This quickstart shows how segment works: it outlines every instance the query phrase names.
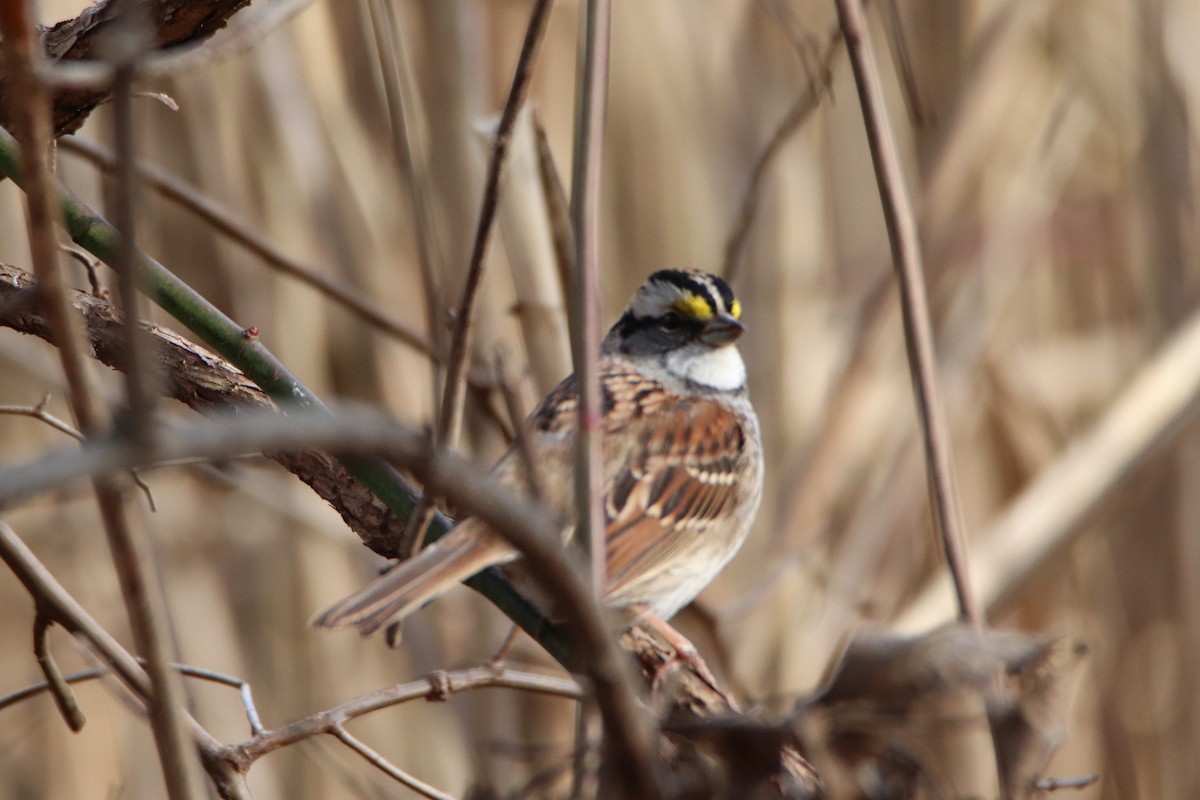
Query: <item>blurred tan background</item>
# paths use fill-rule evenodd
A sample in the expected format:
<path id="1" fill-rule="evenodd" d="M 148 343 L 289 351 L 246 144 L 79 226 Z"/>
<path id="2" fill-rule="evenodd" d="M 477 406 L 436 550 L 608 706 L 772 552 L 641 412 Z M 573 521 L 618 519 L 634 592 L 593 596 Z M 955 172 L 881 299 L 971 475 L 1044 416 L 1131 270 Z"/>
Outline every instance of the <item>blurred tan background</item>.
<path id="1" fill-rule="evenodd" d="M 720 270 L 755 165 L 782 120 L 830 64 L 829 91 L 769 164 L 733 279 L 749 329 L 742 346 L 768 445 L 768 495 L 746 550 L 679 621 L 745 700 L 777 708 L 816 686 L 842 636 L 861 622 L 889 625 L 942 567 L 933 538 L 889 252 L 855 90 L 843 49 L 828 52 L 836 22 L 832 3 L 791 0 L 616 0 L 600 250 L 606 324 L 650 271 L 667 266 Z M 869 12 L 920 222 L 967 529 L 978 533 L 1099 418 L 1197 306 L 1196 117 L 1200 104 L 1200 6 L 1190 0 L 1088 0 L 1084 2 L 881 0 Z M 214 40 L 222 56 L 142 87 L 170 95 L 179 111 L 148 98 L 137 105 L 140 156 L 190 181 L 291 255 L 368 294 L 418 330 L 427 325 L 409 196 L 396 163 L 368 2 L 258 3 Z M 182 661 L 248 679 L 269 728 L 378 687 L 490 657 L 508 629 L 501 615 L 465 588 L 417 616 L 398 651 L 348 633 L 311 631 L 309 615 L 369 579 L 381 564 L 309 490 L 272 465 L 241 461 L 214 473 L 179 467 L 148 473 L 158 512 L 138 501 L 158 552 Z M 1103 776 L 1077 798 L 1183 798 L 1200 796 L 1200 601 L 1197 527 L 1200 429 L 1189 420 L 1082 520 L 992 619 L 997 625 L 1080 635 L 1092 649 L 1075 682 L 1065 742 L 1047 774 Z M 142 208 L 142 246 L 247 327 L 322 396 L 375 404 L 414 426 L 429 424 L 433 394 L 428 360 L 230 243 L 186 211 L 146 191 Z M 481 197 L 487 133 L 505 97 L 531 3 L 522 0 L 398 0 L 393 6 L 416 105 L 410 109 L 434 219 L 443 294 L 456 303 Z M 403 768 L 457 796 L 477 781 L 511 792 L 570 751 L 570 703 L 522 698 L 498 690 L 458 696 L 445 706 L 411 704 L 363 718 L 352 729 Z M 46 695 L 0 712 L 0 796 L 15 798 L 154 798 L 163 792 L 149 728 L 98 682 L 77 689 L 90 724 L 70 735 Z M 97 618 L 128 643 L 125 615 L 90 490 L 81 485 L 4 513 L 5 517 Z M 335 743 L 316 740 L 271 755 L 252 768 L 249 784 L 260 798 L 410 797 Z M 497 229 L 482 301 L 472 369 L 486 376 L 500 349 L 517 365 L 527 408 L 547 389 L 554 347 L 530 368 L 517 315 L 511 226 Z M 578 3 L 555 4 L 531 97 L 563 179 L 569 174 Z M 52 411 L 67 416 L 56 355 L 41 341 L 0 330 L 0 403 L 34 405 L 49 391 Z M 0 695 L 40 679 L 29 645 L 33 604 L 7 571 L 0 578 Z M 189 682 L 197 717 L 226 742 L 249 736 L 235 691 Z M 28 418 L 0 417 L 0 466 L 67 444 L 63 436 Z M 0 183 L 0 260 L 28 267 L 21 194 Z M 504 443 L 476 392 L 469 402 L 466 449 L 487 463 Z M 68 184 L 103 208 L 104 180 L 80 156 L 60 151 L 58 169 Z M 102 107 L 78 135 L 108 145 L 112 119 Z M 61 633 L 52 638 L 66 670 L 88 664 Z M 43 2 L 45 22 L 77 15 L 82 3 Z M 546 664 L 528 645 L 515 658 Z M 515 168 L 508 187 L 533 179 Z"/>

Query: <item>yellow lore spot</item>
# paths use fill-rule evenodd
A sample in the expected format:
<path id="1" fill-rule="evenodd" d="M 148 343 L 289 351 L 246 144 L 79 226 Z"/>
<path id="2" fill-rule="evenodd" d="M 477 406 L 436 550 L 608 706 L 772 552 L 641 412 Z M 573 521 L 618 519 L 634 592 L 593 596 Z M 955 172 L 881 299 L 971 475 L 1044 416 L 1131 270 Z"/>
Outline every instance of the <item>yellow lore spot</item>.
<path id="1" fill-rule="evenodd" d="M 677 300 L 674 305 L 675 310 L 684 315 L 700 320 L 706 320 L 713 317 L 713 310 L 708 300 L 698 295 L 690 293 Z"/>
<path id="2" fill-rule="evenodd" d="M 736 319 L 740 319 L 742 310 L 740 301 L 735 298 L 732 303 L 729 310 L 730 315 Z"/>

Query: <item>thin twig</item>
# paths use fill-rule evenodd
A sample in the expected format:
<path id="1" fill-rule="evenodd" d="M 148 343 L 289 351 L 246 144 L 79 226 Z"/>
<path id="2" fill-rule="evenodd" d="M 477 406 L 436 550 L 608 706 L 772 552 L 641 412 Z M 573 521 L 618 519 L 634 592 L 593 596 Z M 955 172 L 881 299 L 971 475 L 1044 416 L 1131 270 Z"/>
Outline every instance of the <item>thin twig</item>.
<path id="1" fill-rule="evenodd" d="M 570 205 L 554 160 L 548 137 L 538 118 L 534 114 L 533 119 L 535 128 L 539 178 L 546 205 L 546 214 L 549 224 L 558 275 L 558 291 L 564 297 L 568 295 L 572 279 L 572 263 L 574 248 L 574 235 L 571 228 Z"/>
<path id="2" fill-rule="evenodd" d="M 914 125 L 919 128 L 926 123 L 926 116 L 904 30 L 896 0 L 884 0 L 880 5 L 891 44 L 890 48 L 903 92 L 906 105 Z"/>
<path id="3" fill-rule="evenodd" d="M 44 155 L 44 145 L 50 138 L 47 96 L 35 73 L 42 46 L 27 0 L 0 5 L 0 32 L 4 37 L 11 112 L 17 121 L 18 140 L 23 142 L 21 171 L 26 179 L 23 187 L 28 199 L 31 254 L 58 344 L 73 410 L 86 437 L 100 434 L 105 425 L 103 410 L 90 385 L 78 319 L 71 313 L 66 285 L 53 226 L 57 215 L 52 181 Z M 168 794 L 174 800 L 188 800 L 199 795 L 192 758 L 184 739 L 182 710 L 177 687 L 167 669 L 165 608 L 147 554 L 130 530 L 120 489 L 110 476 L 98 476 L 93 482 L 100 513 L 137 647 L 146 655 L 153 692 L 148 699 L 148 709 Z"/>
<path id="4" fill-rule="evenodd" d="M 586 704 L 580 703 L 575 709 L 570 765 L 571 771 L 571 780 L 570 791 L 568 796 L 569 800 L 578 800 L 582 795 L 588 770 L 587 765 L 587 760 L 590 750 L 588 733 L 589 723 L 593 718 Z"/>
<path id="5" fill-rule="evenodd" d="M 506 182 L 498 218 L 499 227 L 516 297 L 512 312 L 520 326 L 530 376 L 539 396 L 548 392 L 571 372 L 570 342 L 565 297 L 569 284 L 571 237 L 566 236 L 561 253 L 554 218 L 556 205 L 561 206 L 563 229 L 570 229 L 568 203 L 557 180 L 551 157 L 543 163 L 540 128 L 533 104 L 527 104 L 520 114 L 513 135 L 509 158 L 510 179 Z"/>
<path id="6" fill-rule="evenodd" d="M 417 793 L 432 800 L 454 800 L 453 796 L 441 791 L 398 768 L 376 751 L 348 733 L 342 725 L 338 724 L 331 727 L 329 733 L 363 758 L 369 763 L 393 779 Z"/>
<path id="7" fill-rule="evenodd" d="M 136 443 L 149 448 L 153 441 L 158 394 L 149 383 L 155 378 L 149 369 L 148 340 L 141 328 L 140 276 L 135 267 L 137 250 L 137 199 L 133 107 L 133 85 L 140 58 L 149 44 L 149 33 L 139 12 L 121 14 L 105 44 L 114 69 L 113 133 L 117 160 L 114 211 L 115 224 L 122 232 L 115 269 L 117 273 L 117 303 L 124 311 L 123 329 L 128 367 L 122 371 L 128 407 L 127 419 L 121 420 Z"/>
<path id="8" fill-rule="evenodd" d="M 537 0 L 532 10 L 508 95 L 492 145 L 490 158 L 465 285 L 456 311 L 441 408 L 434 434 L 437 448 L 456 449 L 460 435 L 465 397 L 465 384 L 478 295 L 487 261 L 486 257 L 498 207 L 504 162 L 518 114 L 528 94 L 535 60 L 540 48 L 552 4 L 551 0 Z M 434 508 L 434 498 L 426 491 L 406 535 L 409 553 L 419 549 Z"/>
<path id="9" fill-rule="evenodd" d="M 407 73 L 402 30 L 396 25 L 391 2 L 384 0 L 371 0 L 367 4 L 380 63 L 380 71 L 391 125 L 392 145 L 402 181 L 407 188 L 413 221 L 426 308 L 426 334 L 435 351 L 444 353 L 444 305 L 441 276 L 443 263 L 435 221 L 425 189 L 425 177 L 417 167 L 423 162 L 423 144 L 416 135 L 415 126 L 410 124 L 408 106 L 405 99 L 406 84 L 402 72 Z M 436 368 L 432 385 L 436 407 L 437 393 L 442 377 Z"/>
<path id="10" fill-rule="evenodd" d="M 245 680 L 221 673 L 184 664 L 171 664 L 171 668 L 182 675 L 225 685 L 239 690 L 239 694 L 252 735 L 262 735 L 265 731 L 253 700 L 250 684 Z M 22 688 L 0 697 L 0 711 L 53 688 L 46 680 Z M 62 683 L 70 685 L 90 681 L 112 675 L 112 671 L 104 667 L 97 667 L 61 676 Z M 138 663 L 143 663 L 143 659 L 138 659 Z"/>
<path id="11" fill-rule="evenodd" d="M 577 700 L 582 697 L 582 690 L 572 680 L 483 666 L 436 673 L 419 680 L 379 689 L 274 730 L 265 732 L 245 742 L 233 745 L 249 762 L 301 740 L 330 732 L 334 727 L 379 710 L 415 700 L 443 701 L 452 694 L 482 688 L 504 688 Z"/>
<path id="12" fill-rule="evenodd" d="M 893 255 L 900 293 L 903 320 L 915 399 L 922 427 L 935 523 L 956 591 L 960 616 L 981 627 L 985 620 L 978 601 L 971 588 L 948 429 L 938 388 L 935 356 L 917 225 L 906 189 L 896 142 L 887 117 L 877 64 L 865 23 L 861 0 L 837 0 L 839 17 L 855 77 Z"/>
<path id="13" fill-rule="evenodd" d="M 522 632 L 519 626 L 512 625 L 508 633 L 500 646 L 489 660 L 488 665 L 493 669 L 503 669 L 504 665 L 516 644 L 519 640 Z"/>
<path id="14" fill-rule="evenodd" d="M 251 732 L 255 735 L 260 735 L 265 731 L 253 699 L 250 683 L 246 680 L 211 670 L 183 664 L 172 664 L 171 668 L 183 675 L 221 684 L 238 689 L 240 698 Z"/>
<path id="15" fill-rule="evenodd" d="M 95 297 L 107 298 L 107 292 L 101 284 L 98 275 L 98 260 L 73 245 L 65 244 L 60 244 L 61 251 L 78 262 L 84 267 L 92 293 Z"/>
<path id="16" fill-rule="evenodd" d="M 523 465 L 526 488 L 535 501 L 542 502 L 545 496 L 542 490 L 543 482 L 539 476 L 540 467 L 533 451 L 525 423 L 525 414 L 522 408 L 510 373 L 506 354 L 503 350 L 496 355 L 495 363 L 496 381 L 514 432 L 514 445 Z"/>
<path id="17" fill-rule="evenodd" d="M 39 613 L 35 618 L 33 629 L 34 651 L 35 658 L 46 679 L 44 685 L 50 693 L 58 710 L 71 731 L 76 733 L 82 730 L 86 723 L 86 718 L 49 650 L 47 638 L 53 620 Z"/>
<path id="18" fill-rule="evenodd" d="M 84 439 L 83 434 L 71 425 L 46 411 L 46 406 L 51 398 L 47 393 L 40 403 L 34 406 L 0 405 L 0 415 L 26 416 L 38 420 L 59 431 L 80 441 Z M 136 470 L 130 473 L 135 484 L 141 489 L 146 498 L 149 508 L 153 511 L 157 511 L 157 506 L 152 489 Z"/>
<path id="19" fill-rule="evenodd" d="M 262 259 L 267 265 L 308 285 L 384 333 L 432 358 L 437 358 L 437 351 L 424 336 L 388 313 L 356 289 L 322 275 L 317 268 L 289 256 L 232 213 L 177 177 L 158 167 L 139 161 L 136 165 L 138 175 L 157 191 L 207 222 L 216 230 Z M 116 169 L 116 159 L 100 146 L 78 137 L 64 137 L 58 142 L 61 149 L 81 156 L 105 170 Z"/>
<path id="20" fill-rule="evenodd" d="M 46 411 L 46 407 L 50 399 L 50 395 L 45 395 L 40 403 L 34 406 L 18 405 L 0 405 L 0 414 L 6 415 L 27 416 L 45 423 L 56 430 L 78 440 L 83 440 L 83 434 L 70 424 Z"/>
<path id="21" fill-rule="evenodd" d="M 599 602 L 604 597 L 607 583 L 605 529 L 601 505 L 603 494 L 603 471 L 601 449 L 603 418 L 598 369 L 600 337 L 599 238 L 599 205 L 602 149 L 606 114 L 611 37 L 611 4 L 606 0 L 587 0 L 580 16 L 580 26 L 576 105 L 572 165 L 570 216 L 574 239 L 569 316 L 573 359 L 579 394 L 575 471 L 576 539 L 590 565 L 591 588 Z"/>
<path id="22" fill-rule="evenodd" d="M 135 644 L 144 657 L 153 692 L 147 700 L 147 709 L 158 746 L 170 798 L 187 798 L 201 796 L 193 775 L 193 755 L 185 742 L 183 701 L 181 689 L 170 673 L 170 640 L 166 616 L 166 604 L 151 552 L 146 542 L 131 529 L 122 491 L 112 476 L 97 476 L 94 481 L 99 509 L 129 618 Z"/>
<path id="23" fill-rule="evenodd" d="M 1035 789 L 1045 792 L 1051 792 L 1066 789 L 1083 789 L 1096 783 L 1100 777 L 1099 773 L 1069 778 L 1047 778 L 1036 781 Z"/>
<path id="24" fill-rule="evenodd" d="M 52 689 L 51 685 L 46 681 L 41 681 L 0 696 L 0 711 L 29 699 Z M 69 674 L 62 676 L 62 681 L 66 684 L 71 685 L 85 682 L 111 675 L 112 671 L 103 667 L 97 667 Z"/>

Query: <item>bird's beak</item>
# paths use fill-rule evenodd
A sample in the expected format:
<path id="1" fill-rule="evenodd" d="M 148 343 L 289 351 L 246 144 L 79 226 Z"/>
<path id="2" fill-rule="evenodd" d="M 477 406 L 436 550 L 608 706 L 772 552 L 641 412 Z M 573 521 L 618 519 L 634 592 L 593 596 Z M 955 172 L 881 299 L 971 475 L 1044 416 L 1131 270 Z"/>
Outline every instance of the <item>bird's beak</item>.
<path id="1" fill-rule="evenodd" d="M 727 345 L 739 338 L 746 328 L 734 317 L 726 313 L 714 317 L 707 322 L 701 332 L 699 338 L 704 343 L 714 347 Z"/>

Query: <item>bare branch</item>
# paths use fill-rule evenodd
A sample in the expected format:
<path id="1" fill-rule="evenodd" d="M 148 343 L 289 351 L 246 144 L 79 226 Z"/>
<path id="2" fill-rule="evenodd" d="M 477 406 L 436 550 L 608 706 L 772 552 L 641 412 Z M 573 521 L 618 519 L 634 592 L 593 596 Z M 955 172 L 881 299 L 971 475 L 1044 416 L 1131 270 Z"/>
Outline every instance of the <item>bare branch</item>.
<path id="1" fill-rule="evenodd" d="M 419 794 L 432 800 L 455 800 L 452 796 L 439 790 L 399 769 L 377 752 L 354 737 L 339 724 L 333 726 L 328 732 L 371 764 L 398 782 Z"/>
<path id="2" fill-rule="evenodd" d="M 603 496 L 603 474 L 601 444 L 603 433 L 603 414 L 598 371 L 600 342 L 599 229 L 599 205 L 602 147 L 606 115 L 611 39 L 611 3 L 606 0 L 587 0 L 580 15 L 579 72 L 576 77 L 576 111 L 573 148 L 570 214 L 574 245 L 569 317 L 573 360 L 579 391 L 574 483 L 576 515 L 575 536 L 590 565 L 591 588 L 599 602 L 605 595 L 607 584 L 605 526 L 601 504 Z M 649 786 L 647 775 L 639 775 L 635 779 Z M 631 765 L 646 766 L 634 760 Z"/>
<path id="3" fill-rule="evenodd" d="M 40 43 L 48 60 L 57 63 L 92 59 L 100 49 L 104 32 L 122 12 L 122 7 L 131 5 L 149 18 L 153 34 L 153 47 L 160 49 L 174 48 L 203 41 L 222 28 L 233 14 L 249 4 L 250 0 L 141 0 L 132 4 L 118 0 L 107 0 L 87 9 L 76 18 L 59 23 L 46 31 Z M 82 86 L 63 86 L 53 96 L 53 130 L 56 137 L 76 130 L 96 106 L 108 96 L 109 86 L 91 84 Z M 25 97 L 15 84 L 16 75 L 7 67 L 0 83 L 0 124 L 7 126 L 14 118 L 4 102 L 9 96 Z"/>
<path id="4" fill-rule="evenodd" d="M 61 432 L 77 440 L 82 440 L 84 435 L 74 427 L 45 410 L 51 396 L 47 395 L 36 406 L 14 405 L 0 405 L 0 414 L 7 415 L 25 416 L 36 419 Z"/>
<path id="5" fill-rule="evenodd" d="M 232 746 L 249 762 L 303 739 L 332 732 L 334 728 L 362 716 L 400 704 L 419 699 L 441 702 L 456 693 L 481 688 L 505 688 L 578 700 L 582 697 L 582 691 L 573 681 L 530 673 L 498 669 L 486 666 L 446 672 L 438 672 L 419 680 L 384 688 L 361 696 L 272 731 L 267 731 L 245 742 Z"/>
<path id="6" fill-rule="evenodd" d="M 61 625 L 73 634 L 84 639 L 107 665 L 139 699 L 145 700 L 150 692 L 149 683 L 144 672 L 133 657 L 92 618 L 57 581 L 7 524 L 0 520 L 0 557 L 23 585 L 38 605 L 41 613 Z"/>
<path id="7" fill-rule="evenodd" d="M 98 273 L 99 260 L 72 244 L 59 244 L 62 252 L 80 263 L 84 268 L 87 275 L 92 294 L 107 300 L 107 291 L 100 283 Z"/>
<path id="8" fill-rule="evenodd" d="M 140 59 L 148 42 L 148 31 L 140 14 L 134 11 L 122 15 L 114 21 L 112 32 L 101 41 L 114 69 L 113 132 L 117 156 L 114 219 L 122 234 L 114 267 L 117 274 L 117 303 L 127 312 L 122 330 L 128 367 L 122 371 L 129 413 L 124 424 L 135 442 L 149 446 L 154 436 L 158 394 L 150 383 L 155 379 L 149 368 L 148 339 L 139 325 L 142 305 L 141 294 L 145 287 L 136 268 L 138 227 L 133 96 L 133 85 Z"/>
<path id="9" fill-rule="evenodd" d="M 50 692 L 61 715 L 72 732 L 80 732 L 86 723 L 86 719 L 67 683 L 49 651 L 47 637 L 53 621 L 39 613 L 35 618 L 33 630 L 34 655 L 46 679 L 45 685 Z"/>
<path id="10" fill-rule="evenodd" d="M 239 690 L 239 694 L 252 734 L 257 736 L 265 733 L 253 699 L 250 684 L 245 680 L 214 671 L 183 664 L 172 664 L 171 668 L 182 675 L 225 685 Z M 0 711 L 45 691 L 53 691 L 53 685 L 44 681 L 20 689 L 0 697 Z M 61 677 L 62 683 L 70 685 L 94 680 L 113 674 L 110 670 L 103 667 L 98 667 L 69 674 Z M 137 659 L 138 663 L 143 663 L 143 659 Z"/>
<path id="11" fill-rule="evenodd" d="M 526 488 L 531 498 L 538 502 L 544 502 L 543 483 L 540 476 L 540 465 L 534 453 L 524 421 L 526 414 L 520 403 L 510 372 L 506 352 L 498 352 L 495 362 L 496 381 L 509 419 L 514 431 L 514 444 L 523 466 L 521 473 L 525 477 Z"/>
<path id="12" fill-rule="evenodd" d="M 509 158 L 509 178 L 505 184 L 498 221 L 516 300 L 513 313 L 521 328 L 522 338 L 535 393 L 540 395 L 550 391 L 572 370 L 565 296 L 570 280 L 570 234 L 560 243 L 555 216 L 557 205 L 562 213 L 562 228 L 569 229 L 567 204 L 550 153 L 542 148 L 544 136 L 533 105 L 528 103 L 517 118 Z"/>
<path id="13" fill-rule="evenodd" d="M 1038 781 L 1035 788 L 1044 792 L 1051 792 L 1066 789 L 1074 789 L 1079 790 L 1095 784 L 1100 778 L 1100 774 L 1091 774 L 1082 776 L 1069 778 L 1046 778 Z"/>
<path id="14" fill-rule="evenodd" d="M 983 626 L 985 617 L 971 588 L 949 433 L 938 389 L 937 369 L 917 225 L 905 186 L 897 145 L 887 117 L 877 63 L 865 23 L 861 0 L 837 0 L 839 18 L 855 77 L 893 255 L 893 261 L 900 290 L 903 323 L 916 404 L 921 421 L 935 522 L 955 586 L 961 617 Z"/>

